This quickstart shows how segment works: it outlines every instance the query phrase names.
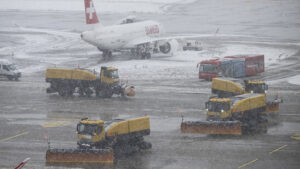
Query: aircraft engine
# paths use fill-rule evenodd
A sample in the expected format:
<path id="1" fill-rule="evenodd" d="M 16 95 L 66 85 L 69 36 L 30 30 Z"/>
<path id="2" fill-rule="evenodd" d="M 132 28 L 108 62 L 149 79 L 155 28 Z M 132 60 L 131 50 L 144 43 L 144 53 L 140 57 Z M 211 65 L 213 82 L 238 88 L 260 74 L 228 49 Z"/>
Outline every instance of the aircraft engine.
<path id="1" fill-rule="evenodd" d="M 160 53 L 161 52 L 165 54 L 167 54 L 173 52 L 177 50 L 178 43 L 177 40 L 173 39 L 165 42 L 161 42 L 159 46 Z"/>

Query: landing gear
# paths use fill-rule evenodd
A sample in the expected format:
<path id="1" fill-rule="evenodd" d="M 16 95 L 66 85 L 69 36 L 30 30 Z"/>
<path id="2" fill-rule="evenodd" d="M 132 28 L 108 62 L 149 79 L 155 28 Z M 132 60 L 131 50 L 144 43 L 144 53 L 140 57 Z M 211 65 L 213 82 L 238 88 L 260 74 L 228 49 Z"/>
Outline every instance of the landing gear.
<path id="1" fill-rule="evenodd" d="M 112 57 L 112 51 L 108 50 L 103 50 L 99 48 L 97 48 L 101 51 L 102 51 L 103 54 L 102 55 L 103 59 L 106 60 L 113 58 Z"/>
<path id="2" fill-rule="evenodd" d="M 151 57 L 151 51 L 152 49 L 150 43 L 145 43 L 147 44 L 142 44 L 135 47 L 137 48 L 131 49 L 131 52 L 132 56 L 136 57 L 134 58 L 145 59 L 150 59 Z"/>

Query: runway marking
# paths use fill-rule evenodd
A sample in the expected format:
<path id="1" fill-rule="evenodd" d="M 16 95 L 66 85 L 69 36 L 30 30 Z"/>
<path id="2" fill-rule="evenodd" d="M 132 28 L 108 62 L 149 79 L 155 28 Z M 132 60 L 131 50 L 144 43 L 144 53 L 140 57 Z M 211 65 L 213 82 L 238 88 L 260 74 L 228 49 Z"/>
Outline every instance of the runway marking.
<path id="1" fill-rule="evenodd" d="M 300 133 L 296 133 L 298 134 L 295 134 L 289 137 L 296 140 L 300 140 Z"/>
<path id="2" fill-rule="evenodd" d="M 282 149 L 288 145 L 284 145 L 268 153 L 271 154 Z"/>
<path id="3" fill-rule="evenodd" d="M 70 121 L 54 121 L 40 125 L 45 128 L 57 127 L 66 126 L 70 124 Z"/>
<path id="4" fill-rule="evenodd" d="M 22 133 L 21 133 L 11 137 L 5 138 L 0 140 L 0 142 L 4 142 L 11 139 L 24 135 L 28 134 L 30 132 L 27 131 Z"/>
<path id="5" fill-rule="evenodd" d="M 256 159 L 242 165 L 241 165 L 238 167 L 239 169 L 247 166 L 251 164 L 252 163 L 253 163 L 259 159 L 257 157 Z"/>

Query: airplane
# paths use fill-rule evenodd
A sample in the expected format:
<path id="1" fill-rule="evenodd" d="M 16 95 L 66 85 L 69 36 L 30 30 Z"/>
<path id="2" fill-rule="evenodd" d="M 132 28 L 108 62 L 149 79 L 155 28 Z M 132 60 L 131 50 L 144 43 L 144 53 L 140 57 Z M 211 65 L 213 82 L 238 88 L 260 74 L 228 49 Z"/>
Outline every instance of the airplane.
<path id="1" fill-rule="evenodd" d="M 165 32 L 161 24 L 155 21 L 150 20 L 142 21 L 137 20 L 131 16 L 124 19 L 118 24 L 107 26 L 102 25 L 97 16 L 93 1 L 94 0 L 84 0 L 85 8 L 86 24 L 93 25 L 93 29 L 88 31 L 81 32 L 81 38 L 88 43 L 97 47 L 103 53 L 102 55 L 104 59 L 112 57 L 112 51 L 130 50 L 132 55 L 141 59 L 150 58 L 152 54 L 160 52 L 166 54 L 170 53 L 172 48 L 176 45 L 177 41 L 173 39 L 160 37 Z"/>

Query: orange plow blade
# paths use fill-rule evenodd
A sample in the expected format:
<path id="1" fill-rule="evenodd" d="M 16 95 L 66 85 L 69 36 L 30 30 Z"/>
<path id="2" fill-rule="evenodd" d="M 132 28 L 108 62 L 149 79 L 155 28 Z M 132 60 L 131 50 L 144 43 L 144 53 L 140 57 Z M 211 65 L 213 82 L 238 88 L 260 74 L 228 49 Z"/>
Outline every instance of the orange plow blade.
<path id="1" fill-rule="evenodd" d="M 66 164 L 80 164 L 105 165 L 109 165 L 109 164 L 113 165 L 114 159 L 113 150 L 111 149 L 48 149 L 46 153 L 46 161 L 47 165 Z"/>
<path id="2" fill-rule="evenodd" d="M 242 127 L 240 122 L 236 121 L 202 121 L 204 122 L 198 121 L 186 121 L 181 123 L 181 133 L 200 134 L 212 134 L 221 135 L 225 134 L 234 135 L 241 135 L 242 133 Z"/>
<path id="3" fill-rule="evenodd" d="M 265 113 L 274 113 L 279 112 L 279 103 L 274 102 L 276 103 L 272 102 L 271 103 L 267 103 L 266 109 Z"/>

